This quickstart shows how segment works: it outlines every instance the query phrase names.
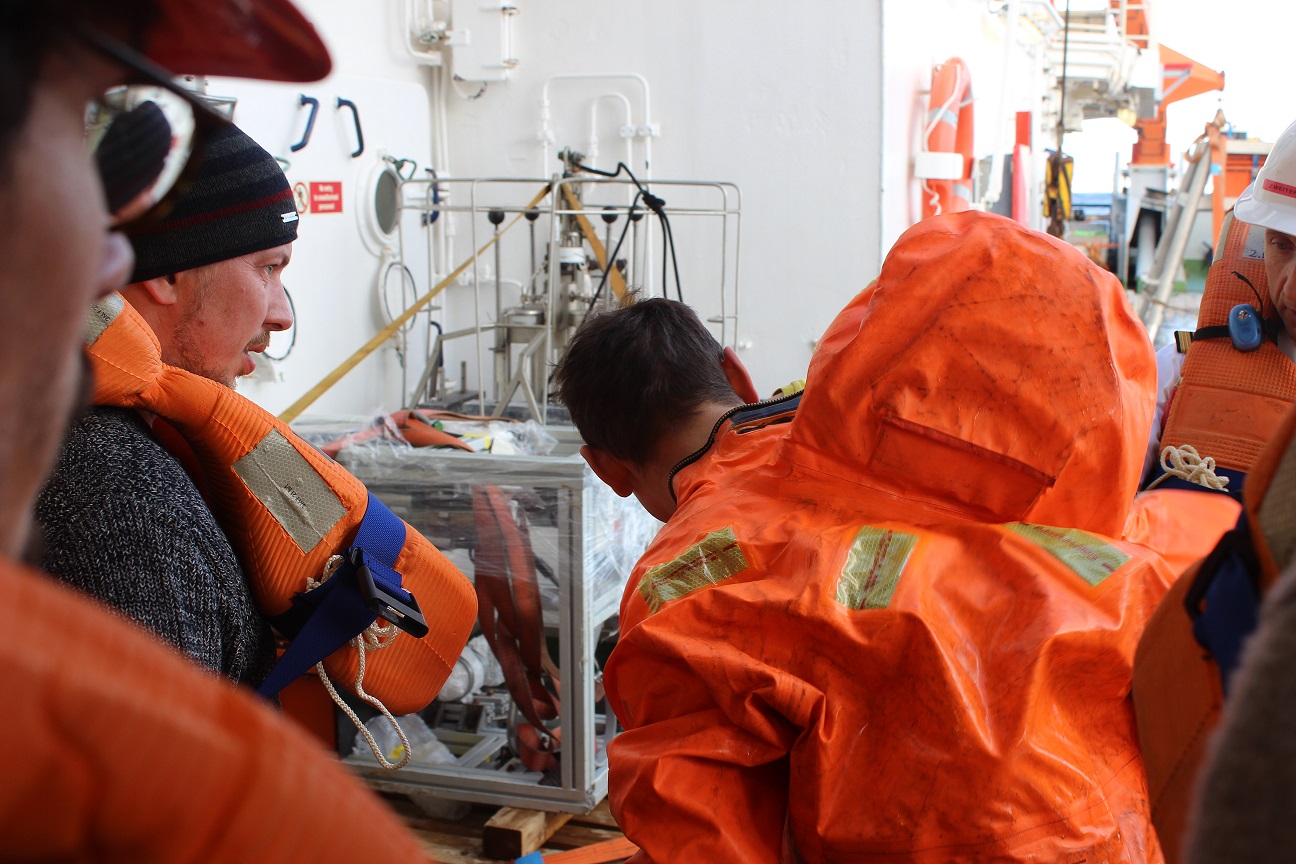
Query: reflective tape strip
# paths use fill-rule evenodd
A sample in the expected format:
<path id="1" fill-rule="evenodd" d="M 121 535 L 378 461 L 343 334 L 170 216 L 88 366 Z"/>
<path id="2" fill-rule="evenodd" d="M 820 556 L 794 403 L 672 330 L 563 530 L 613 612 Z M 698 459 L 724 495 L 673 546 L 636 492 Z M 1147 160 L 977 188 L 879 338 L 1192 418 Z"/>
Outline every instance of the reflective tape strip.
<path id="1" fill-rule="evenodd" d="M 1067 529 L 1023 523 L 1013 523 L 1005 526 L 1011 531 L 1043 548 L 1092 586 L 1096 587 L 1129 560 L 1129 556 L 1096 536 L 1077 529 Z"/>
<path id="2" fill-rule="evenodd" d="M 112 293 L 98 303 L 91 307 L 87 318 L 84 338 L 87 346 L 93 346 L 98 339 L 115 320 L 124 308 L 124 300 L 120 294 Z"/>
<path id="3" fill-rule="evenodd" d="M 943 107 L 939 107 L 930 110 L 927 119 L 929 126 L 941 122 L 945 122 L 957 127 L 958 114 L 954 111 Z"/>
<path id="4" fill-rule="evenodd" d="M 303 553 L 309 553 L 348 512 L 343 503 L 314 468 L 281 433 L 273 429 L 247 454 L 234 463 L 233 468 L 251 492 L 275 518 Z"/>
<path id="5" fill-rule="evenodd" d="M 855 610 L 887 608 L 904 568 L 917 542 L 917 536 L 866 526 L 857 533 L 839 577 L 835 598 L 838 603 Z"/>
<path id="6" fill-rule="evenodd" d="M 700 588 L 716 584 L 746 569 L 748 565 L 731 526 L 710 534 L 672 561 L 651 568 L 640 580 L 638 590 L 652 613 L 659 611 L 665 603 L 684 597 Z"/>

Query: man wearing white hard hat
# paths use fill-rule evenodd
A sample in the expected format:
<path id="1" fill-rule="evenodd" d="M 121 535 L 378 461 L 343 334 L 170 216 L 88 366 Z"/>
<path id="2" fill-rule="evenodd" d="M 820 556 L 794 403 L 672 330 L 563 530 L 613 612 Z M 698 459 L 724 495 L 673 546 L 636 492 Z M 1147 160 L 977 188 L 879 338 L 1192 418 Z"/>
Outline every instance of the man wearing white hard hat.
<path id="1" fill-rule="evenodd" d="M 1296 847 L 1296 823 L 1292 819 L 1290 791 L 1296 784 L 1296 685 L 1292 671 L 1296 658 L 1296 572 L 1290 549 L 1293 523 L 1290 505 L 1293 491 L 1291 463 L 1296 451 L 1290 412 L 1257 465 L 1255 487 L 1246 495 L 1251 538 L 1242 545 L 1257 558 L 1247 575 L 1258 588 L 1244 600 L 1215 593 L 1213 582 L 1204 595 L 1206 607 L 1219 602 L 1245 647 L 1230 674 L 1221 716 L 1197 774 L 1191 812 L 1184 843 L 1186 864 L 1241 861 L 1288 861 Z M 1283 325 L 1278 344 L 1291 357 L 1291 334 L 1296 332 L 1296 162 L 1296 122 L 1282 133 L 1252 185 L 1240 197 L 1234 209 L 1235 218 L 1263 228 L 1263 255 L 1268 294 Z"/>
<path id="2" fill-rule="evenodd" d="M 1257 329 L 1255 336 L 1268 346 L 1262 351 L 1278 360 L 1261 360 L 1257 354 L 1229 373 L 1212 366 L 1213 374 L 1233 378 L 1240 374 L 1249 381 L 1254 374 L 1263 374 L 1268 380 L 1259 389 L 1266 390 L 1276 381 L 1296 373 L 1278 369 L 1282 356 L 1296 363 L 1296 292 L 1292 283 L 1296 273 L 1296 122 L 1284 130 L 1252 184 L 1242 193 L 1224 224 L 1203 303 L 1203 316 L 1212 305 L 1212 283 L 1220 276 L 1230 281 L 1232 303 L 1239 302 L 1237 291 L 1252 308 Z M 1158 374 L 1157 408 L 1145 463 L 1145 480 L 1156 474 L 1158 480 L 1167 476 L 1156 469 L 1159 461 L 1165 467 L 1163 443 L 1177 436 L 1164 434 L 1175 421 L 1167 416 L 1185 371 L 1185 349 L 1172 342 L 1157 352 Z M 1227 327 L 1215 326 L 1193 332 L 1190 342 L 1204 338 L 1229 340 Z M 1265 392 L 1271 400 L 1292 401 L 1283 392 Z M 1235 482 L 1225 490 L 1236 495 L 1242 478 L 1233 471 Z M 1201 457 L 1220 455 L 1201 452 Z M 1251 272 L 1250 280 L 1240 270 Z M 1238 347 L 1243 353 L 1253 349 Z"/>
<path id="3" fill-rule="evenodd" d="M 18 562 L 31 536 L 31 504 L 58 451 L 62 432 L 78 400 L 83 327 L 91 304 L 122 285 L 132 270 L 132 252 L 122 231 L 128 221 L 158 218 L 185 188 L 191 153 L 227 123 L 173 82 L 173 73 L 241 75 L 288 81 L 315 81 L 330 71 L 329 53 L 311 25 L 285 0 L 0 0 L 0 301 L 5 311 L 0 318 L 0 692 L 5 696 L 0 745 L 0 857 L 6 861 L 199 862 L 293 862 L 412 861 L 426 858 L 414 837 L 342 767 L 264 703 L 199 669 L 131 624 Z M 132 197 L 134 205 L 110 215 L 87 145 L 85 118 L 93 113 L 111 124 L 119 85 L 139 83 L 170 93 L 191 122 L 173 127 L 165 182 Z"/>
<path id="4" fill-rule="evenodd" d="M 1291 358 L 1296 359 L 1291 333 L 1296 333 L 1296 292 L 1292 283 L 1296 275 L 1296 123 L 1292 123 L 1281 135 L 1271 151 L 1253 184 L 1242 193 L 1233 209 L 1235 217 L 1244 222 L 1265 227 L 1264 257 L 1269 295 L 1282 322 L 1284 331 L 1278 343 Z"/>

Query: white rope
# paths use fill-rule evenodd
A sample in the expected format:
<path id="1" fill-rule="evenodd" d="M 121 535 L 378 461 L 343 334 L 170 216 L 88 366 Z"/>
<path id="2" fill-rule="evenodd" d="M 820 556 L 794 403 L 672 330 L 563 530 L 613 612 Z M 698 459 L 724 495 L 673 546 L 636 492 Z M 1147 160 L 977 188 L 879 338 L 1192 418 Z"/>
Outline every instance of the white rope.
<path id="1" fill-rule="evenodd" d="M 1213 457 L 1202 457 L 1193 446 L 1185 444 L 1179 447 L 1167 446 L 1161 451 L 1160 464 L 1165 473 L 1146 488 L 1150 489 L 1154 488 L 1167 477 L 1174 476 L 1191 483 L 1219 491 L 1225 490 L 1231 478 L 1218 476 L 1215 472 L 1216 463 Z"/>
<path id="2" fill-rule="evenodd" d="M 339 694 L 330 679 L 322 661 L 316 665 L 317 673 L 333 701 L 349 718 L 363 736 L 382 767 L 394 771 L 406 767 L 413 755 L 408 739 L 395 717 L 378 698 L 364 691 L 363 682 L 366 666 L 366 650 L 380 650 L 389 646 L 400 631 L 393 623 L 381 628 L 376 621 L 349 642 L 358 652 L 358 668 L 353 690 L 359 698 L 377 709 L 391 724 L 402 742 L 400 760 L 394 763 L 387 759 L 371 733 L 355 712 Z M 319 586 L 334 574 L 343 561 L 342 555 L 333 555 L 326 563 L 321 580 L 316 580 L 308 577 L 306 590 L 310 591 Z"/>

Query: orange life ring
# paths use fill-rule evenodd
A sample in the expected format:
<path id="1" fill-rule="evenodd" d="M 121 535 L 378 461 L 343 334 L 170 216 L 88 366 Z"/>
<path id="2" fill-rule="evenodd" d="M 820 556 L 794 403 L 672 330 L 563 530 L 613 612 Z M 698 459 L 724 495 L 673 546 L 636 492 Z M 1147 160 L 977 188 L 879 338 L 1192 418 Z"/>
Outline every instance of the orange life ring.
<path id="1" fill-rule="evenodd" d="M 934 67 L 928 113 L 922 139 L 922 150 L 915 164 L 915 176 L 921 180 L 923 218 L 971 209 L 974 123 L 973 102 L 970 71 L 962 59 L 956 57 Z M 961 164 L 949 157 L 939 158 L 944 154 L 957 156 Z"/>

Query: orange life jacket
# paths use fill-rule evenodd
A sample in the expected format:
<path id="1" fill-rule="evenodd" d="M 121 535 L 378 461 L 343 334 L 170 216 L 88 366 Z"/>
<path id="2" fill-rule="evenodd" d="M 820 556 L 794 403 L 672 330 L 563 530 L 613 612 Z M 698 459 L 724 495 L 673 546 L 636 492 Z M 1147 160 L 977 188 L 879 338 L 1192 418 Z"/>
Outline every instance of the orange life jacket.
<path id="1" fill-rule="evenodd" d="M 365 572 L 375 577 L 364 598 L 369 608 L 394 623 L 407 623 L 401 590 L 422 602 L 427 634 L 399 633 L 386 649 L 368 654 L 362 686 L 397 715 L 421 710 L 435 698 L 470 635 L 477 610 L 472 584 L 418 532 L 389 514 L 387 545 L 399 553 L 392 561 L 376 562 L 368 550 L 355 553 L 367 517 L 377 506 L 361 482 L 294 434 L 288 426 L 228 387 L 161 362 L 160 345 L 144 319 L 118 294 L 93 309 L 86 347 L 95 376 L 94 404 L 145 409 L 165 419 L 189 445 L 200 467 L 208 503 L 235 548 L 261 612 L 285 627 L 307 606 L 307 579 L 323 580 L 329 559 L 346 551 L 353 559 L 355 577 L 362 581 Z M 348 685 L 357 679 L 358 651 L 347 643 L 324 660 L 328 673 Z M 383 588 L 377 577 L 388 568 L 403 577 L 397 589 Z"/>
<path id="2" fill-rule="evenodd" d="M 1136 496 L 1123 537 L 1160 553 L 1176 572 L 1182 573 L 1206 556 L 1241 513 L 1240 493 L 1243 479 L 1263 441 L 1271 434 L 1274 420 L 1296 396 L 1296 368 L 1270 339 L 1253 352 L 1236 351 L 1226 333 L 1191 341 L 1160 437 L 1160 447 L 1190 445 L 1203 457 L 1215 459 L 1217 473 L 1230 479 L 1225 495 L 1205 494 L 1206 488 L 1174 476 L 1158 478 L 1158 485 Z M 1220 251 L 1210 269 L 1198 319 L 1199 333 L 1223 330 L 1231 310 L 1241 303 L 1251 303 L 1262 316 L 1273 316 L 1263 264 L 1263 234 L 1234 219 L 1229 210 L 1217 247 Z"/>
<path id="3" fill-rule="evenodd" d="M 1205 742 L 1217 724 L 1224 699 L 1223 678 L 1215 653 L 1223 653 L 1228 669 L 1236 659 L 1217 636 L 1214 653 L 1193 630 L 1206 605 L 1206 585 L 1213 584 L 1222 566 L 1254 567 L 1227 563 L 1231 556 L 1248 553 L 1255 529 L 1224 533 L 1238 521 L 1212 500 L 1223 496 L 1159 488 L 1139 496 L 1148 523 L 1162 526 L 1139 540 L 1152 548 L 1177 553 L 1196 552 L 1186 571 L 1154 615 L 1141 642 L 1135 668 L 1135 696 L 1155 824 L 1169 860 L 1180 861 L 1193 784 L 1204 754 Z M 1202 456 L 1214 459 L 1219 473 L 1230 478 L 1227 492 L 1244 495 L 1252 508 L 1251 483 L 1269 483 L 1251 476 L 1265 445 L 1282 446 L 1287 434 L 1279 434 L 1296 400 L 1296 365 L 1275 345 L 1272 328 L 1255 351 L 1237 351 L 1226 331 L 1230 312 L 1241 304 L 1249 304 L 1266 320 L 1277 323 L 1264 268 L 1264 228 L 1236 220 L 1231 211 L 1226 216 L 1199 313 L 1198 328 L 1187 349 L 1180 382 L 1173 395 L 1161 441 L 1161 447 L 1191 445 Z M 1217 606 L 1256 604 L 1254 593 L 1250 600 L 1218 597 Z M 1198 538 L 1195 542 L 1180 535 L 1187 530 Z"/>
<path id="4" fill-rule="evenodd" d="M 1133 692 L 1147 774 L 1152 817 L 1169 862 L 1184 860 L 1181 845 L 1187 829 L 1193 790 L 1212 733 L 1219 722 L 1227 681 L 1238 661 L 1241 644 L 1254 627 L 1260 600 L 1290 562 L 1292 550 L 1291 490 L 1296 489 L 1296 411 L 1291 410 L 1250 467 L 1244 492 L 1245 516 L 1238 528 L 1226 535 L 1211 554 L 1188 571 L 1177 582 L 1152 617 L 1139 644 L 1135 663 Z"/>
<path id="5" fill-rule="evenodd" d="M 904 234 L 888 256 L 877 281 L 837 316 L 812 360 L 807 385 L 789 424 L 784 402 L 743 410 L 721 422 L 714 444 L 676 473 L 677 510 L 637 565 L 622 602 L 620 639 L 604 671 L 608 697 L 625 730 L 609 744 L 610 798 L 620 826 L 643 850 L 636 862 L 1159 861 L 1128 694 L 1137 635 L 1174 575 L 1156 555 L 1119 539 L 1137 483 L 1151 416 L 1155 370 L 1151 345 L 1117 282 L 1069 246 L 994 215 L 963 213 L 924 221 Z"/>
<path id="6" fill-rule="evenodd" d="M 1202 457 L 1212 457 L 1218 466 L 1235 475 L 1246 473 L 1296 400 L 1296 364 L 1281 351 L 1270 334 L 1257 349 L 1245 352 L 1235 349 L 1226 332 L 1212 338 L 1194 338 L 1188 347 L 1179 384 L 1172 397 L 1161 439 L 1161 447 L 1192 445 Z M 1263 258 L 1265 229 L 1235 220 L 1231 210 L 1225 218 L 1216 256 L 1209 271 L 1198 319 L 1198 335 L 1207 332 L 1206 328 L 1227 328 L 1230 311 L 1241 304 L 1249 304 L 1277 327 L 1277 315 L 1269 296 Z"/>

